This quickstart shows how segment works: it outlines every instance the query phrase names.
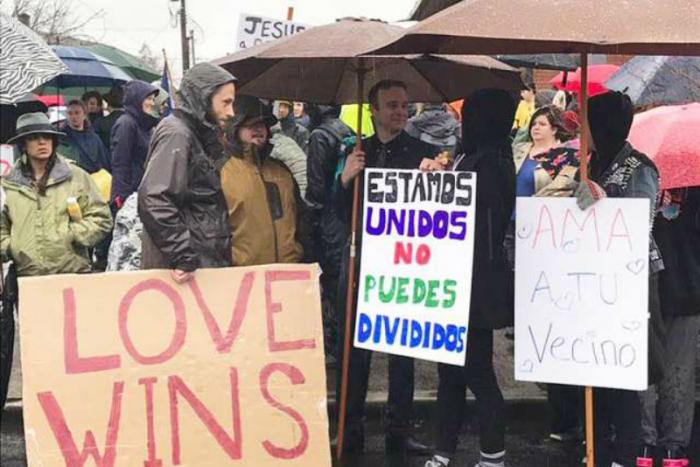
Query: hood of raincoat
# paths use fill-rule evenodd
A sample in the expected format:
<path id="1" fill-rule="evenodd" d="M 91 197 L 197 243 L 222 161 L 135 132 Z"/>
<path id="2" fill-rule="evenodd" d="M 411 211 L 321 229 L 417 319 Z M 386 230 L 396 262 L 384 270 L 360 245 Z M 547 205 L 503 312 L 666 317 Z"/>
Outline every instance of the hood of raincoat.
<path id="1" fill-rule="evenodd" d="M 409 120 L 406 127 L 406 132 L 416 138 L 421 139 L 421 134 L 424 133 L 430 136 L 429 143 L 433 144 L 448 145 L 452 145 L 456 144 L 456 138 L 460 133 L 460 127 L 459 122 L 440 105 L 431 105 L 425 107 L 424 111 L 419 115 Z"/>
<path id="2" fill-rule="evenodd" d="M 198 123 L 203 125 L 216 131 L 217 125 L 208 119 L 208 114 L 212 96 L 220 86 L 237 81 L 234 76 L 221 67 L 207 62 L 203 62 L 195 65 L 186 72 L 182 80 L 178 94 L 176 108 L 187 114 Z"/>
<path id="3" fill-rule="evenodd" d="M 627 95 L 617 91 L 612 91 L 589 98 L 589 107 L 588 120 L 592 138 L 595 146 L 595 152 L 591 162 L 592 174 L 602 174 L 608 168 L 616 156 L 622 149 L 626 143 L 632 123 L 634 114 L 634 107 L 631 100 Z"/>
<path id="4" fill-rule="evenodd" d="M 462 132 L 464 149 L 466 154 L 471 154 L 479 147 L 485 145 L 496 145 L 504 142 L 508 143 L 508 138 L 511 130 L 516 108 L 516 102 L 508 91 L 497 89 L 481 89 L 473 93 L 466 101 L 462 110 Z"/>
<path id="5" fill-rule="evenodd" d="M 125 111 L 134 117 L 139 123 L 139 124 L 149 130 L 158 123 L 158 119 L 151 115 L 143 112 L 142 107 L 143 102 L 150 94 L 159 94 L 159 89 L 151 84 L 138 80 L 134 80 L 127 83 L 124 90 L 124 100 L 123 100 Z"/>

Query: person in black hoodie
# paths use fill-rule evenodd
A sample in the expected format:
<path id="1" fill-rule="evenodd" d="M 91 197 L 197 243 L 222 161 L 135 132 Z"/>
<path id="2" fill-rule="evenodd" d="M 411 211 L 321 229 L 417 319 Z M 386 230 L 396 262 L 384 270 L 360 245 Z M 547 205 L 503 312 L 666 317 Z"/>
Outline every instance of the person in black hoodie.
<path id="1" fill-rule="evenodd" d="M 324 326 L 326 349 L 333 356 L 337 340 L 337 298 L 339 271 L 342 253 L 348 234 L 348 226 L 335 213 L 332 193 L 335 180 L 336 170 L 345 140 L 355 134 L 352 130 L 338 118 L 341 106 L 317 106 L 320 117 L 320 124 L 310 133 L 307 163 L 307 181 L 306 200 L 311 207 L 312 217 L 312 236 L 322 270 L 321 280 L 324 316 Z"/>
<path id="2" fill-rule="evenodd" d="M 590 167 L 590 179 L 579 183 L 575 193 L 579 207 L 585 210 L 602 197 L 619 198 L 647 198 L 650 202 L 650 228 L 655 214 L 659 193 L 659 176 L 657 168 L 647 156 L 634 149 L 627 140 L 633 119 L 634 108 L 629 97 L 623 93 L 610 91 L 589 99 L 588 121 L 590 126 L 593 150 Z M 641 407 L 639 396 L 636 391 L 603 388 L 595 388 L 594 419 L 596 461 L 603 465 L 609 465 L 614 462 L 622 466 L 635 466 L 637 456 L 642 452 Z M 650 235 L 649 266 L 649 385 L 661 380 L 666 362 L 663 322 L 661 318 L 658 288 L 659 272 L 663 270 L 664 264 L 653 236 Z"/>
<path id="3" fill-rule="evenodd" d="M 122 85 L 114 85 L 107 94 L 102 95 L 108 107 L 108 115 L 96 118 L 93 124 L 93 128 L 103 142 L 105 148 L 111 148 L 111 132 L 114 125 L 119 118 L 124 114 L 123 103 L 123 92 Z M 111 154 L 107 154 L 109 155 L 111 164 Z"/>
<path id="4" fill-rule="evenodd" d="M 155 98 L 159 91 L 156 87 L 142 81 L 135 80 L 125 84 L 124 97 L 125 113 L 117 120 L 112 129 L 111 135 L 112 185 L 110 199 L 113 205 L 118 209 L 129 196 L 138 189 L 145 170 L 145 162 L 153 127 L 158 123 L 158 119 L 152 115 Z"/>
<path id="5" fill-rule="evenodd" d="M 425 467 L 446 467 L 456 451 L 465 412 L 467 386 L 475 394 L 480 430 L 480 460 L 477 467 L 503 467 L 505 457 L 505 410 L 504 401 L 493 369 L 493 330 L 511 325 L 513 321 L 513 282 L 503 243 L 515 202 L 515 170 L 509 137 L 516 108 L 515 100 L 508 92 L 496 89 L 485 89 L 474 92 L 466 101 L 462 114 L 462 130 L 464 153 L 455 159 L 455 170 L 477 172 L 476 216 L 472 284 L 466 363 L 463 367 L 444 364 L 438 364 L 439 380 L 437 403 L 436 453 L 427 463 Z"/>
<path id="6" fill-rule="evenodd" d="M 642 394 L 642 432 L 643 440 L 649 451 L 661 451 L 664 458 L 687 462 L 687 449 L 690 443 L 695 404 L 694 400 L 695 366 L 698 336 L 700 329 L 700 240 L 700 186 L 667 190 L 663 192 L 661 206 L 654 222 L 654 236 L 663 257 L 665 269 L 659 273 L 659 290 L 662 315 L 666 329 L 666 371 L 660 382 Z"/>

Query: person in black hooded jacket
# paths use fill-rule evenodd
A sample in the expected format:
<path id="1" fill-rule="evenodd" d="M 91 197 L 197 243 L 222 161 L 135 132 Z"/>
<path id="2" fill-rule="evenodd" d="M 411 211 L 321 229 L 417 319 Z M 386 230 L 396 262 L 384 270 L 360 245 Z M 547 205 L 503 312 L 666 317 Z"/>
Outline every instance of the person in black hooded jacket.
<path id="1" fill-rule="evenodd" d="M 138 192 L 138 212 L 143 224 L 143 244 L 142 269 L 172 269 L 172 277 L 178 282 L 186 282 L 192 278 L 196 269 L 232 266 L 231 239 L 226 201 L 222 191 L 219 166 L 225 160 L 224 127 L 234 115 L 235 77 L 219 66 L 204 62 L 189 69 L 182 80 L 177 104 L 172 116 L 163 119 L 154 132 L 149 151 L 146 170 Z"/>
<path id="2" fill-rule="evenodd" d="M 659 275 L 659 291 L 662 314 L 666 331 L 666 370 L 662 379 L 642 394 L 642 433 L 644 444 L 662 450 L 665 459 L 687 460 L 687 449 L 690 444 L 695 404 L 695 366 L 698 338 L 700 331 L 700 241 L 700 186 L 670 189 L 663 192 L 661 206 L 654 222 L 654 237 L 662 254 L 665 268 Z"/>
<path id="3" fill-rule="evenodd" d="M 493 368 L 493 330 L 513 324 L 513 285 L 503 245 L 505 235 L 515 203 L 515 170 L 509 136 L 516 108 L 515 101 L 507 91 L 494 89 L 484 89 L 475 92 L 466 100 L 462 115 L 462 129 L 464 153 L 455 160 L 455 170 L 477 172 L 476 216 L 472 284 L 466 363 L 463 367 L 444 364 L 438 364 L 439 380 L 437 407 L 436 451 L 425 467 L 446 467 L 456 451 L 465 412 L 467 386 L 475 394 L 480 430 L 480 460 L 477 466 L 503 467 L 505 455 L 505 411 L 504 401 Z"/>
<path id="4" fill-rule="evenodd" d="M 124 97 L 124 103 L 125 113 L 119 117 L 112 129 L 110 138 L 112 169 L 112 185 L 110 199 L 118 209 L 130 195 L 137 190 L 143 176 L 146 157 L 153 127 L 158 123 L 158 119 L 151 114 L 155 97 L 159 92 L 158 88 L 142 81 L 135 80 L 125 84 Z"/>
<path id="5" fill-rule="evenodd" d="M 647 198 L 650 202 L 650 228 L 656 211 L 659 193 L 659 173 L 653 162 L 645 155 L 634 149 L 627 140 L 633 119 L 634 108 L 629 97 L 621 92 L 610 91 L 590 98 L 588 120 L 590 126 L 593 152 L 590 167 L 590 179 L 579 183 L 575 193 L 579 207 L 584 210 L 603 197 L 618 198 Z M 641 407 L 639 396 L 636 391 L 603 388 L 596 388 L 594 392 L 595 455 L 602 465 L 609 465 L 612 461 L 622 466 L 633 466 L 642 450 Z M 653 237 L 650 235 L 649 248 L 649 384 L 654 384 L 662 378 L 666 362 L 665 349 L 665 332 L 661 316 L 658 289 L 659 272 L 664 269 L 663 261 Z"/>
<path id="6" fill-rule="evenodd" d="M 337 296 L 340 262 L 348 234 L 348 226 L 335 213 L 333 198 L 333 189 L 336 172 L 344 140 L 354 135 L 353 130 L 339 119 L 340 106 L 317 106 L 320 117 L 320 123 L 311 133 L 309 140 L 307 164 L 307 181 L 306 200 L 311 207 L 312 217 L 312 233 L 322 271 L 321 279 L 324 316 L 324 326 L 326 349 L 332 356 L 337 340 Z"/>

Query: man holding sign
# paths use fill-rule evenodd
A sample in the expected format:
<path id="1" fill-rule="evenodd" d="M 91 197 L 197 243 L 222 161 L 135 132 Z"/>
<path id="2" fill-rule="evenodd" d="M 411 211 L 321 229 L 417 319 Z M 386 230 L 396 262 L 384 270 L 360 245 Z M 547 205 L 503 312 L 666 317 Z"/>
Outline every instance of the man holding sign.
<path id="1" fill-rule="evenodd" d="M 386 80 L 376 84 L 369 92 L 369 99 L 376 132 L 372 137 L 363 140 L 362 149 L 356 147 L 348 157 L 341 175 L 336 200 L 336 209 L 339 217 L 349 223 L 352 207 L 352 181 L 367 168 L 416 169 L 420 166 L 437 168 L 441 166 L 431 159 L 438 153 L 438 148 L 411 137 L 404 130 L 408 116 L 408 97 L 406 85 L 402 81 Z M 415 439 L 410 435 L 414 382 L 414 366 L 412 358 L 389 355 L 389 391 L 386 415 L 386 450 L 397 450 L 412 454 L 426 454 L 429 448 Z M 364 443 L 364 433 L 363 420 L 372 352 L 353 348 L 350 360 L 345 438 L 343 443 L 345 451 L 362 451 Z M 341 285 L 347 283 L 343 276 L 347 275 L 347 253 L 341 265 Z M 338 308 L 344 310 L 345 289 L 341 287 L 340 299 L 344 301 Z M 343 341 L 344 327 L 340 325 L 339 341 Z M 364 176 L 359 180 L 363 187 Z M 343 361 L 340 355 L 337 361 Z"/>
<path id="2" fill-rule="evenodd" d="M 640 198 L 649 200 L 651 218 L 649 229 L 655 216 L 659 192 L 659 173 L 653 162 L 645 155 L 635 150 L 627 140 L 633 119 L 634 108 L 629 97 L 621 92 L 609 92 L 589 99 L 589 121 L 594 151 L 591 161 L 591 181 L 582 182 L 576 192 L 578 206 L 585 210 L 602 197 L 619 198 Z M 597 451 L 601 451 L 603 462 L 615 462 L 619 465 L 633 465 L 641 447 L 641 410 L 639 397 L 635 391 L 608 388 L 595 390 L 595 437 L 596 459 L 601 459 Z M 648 383 L 652 384 L 660 379 L 664 366 L 663 333 L 658 294 L 658 272 L 663 269 L 663 262 L 653 237 L 649 237 L 648 271 L 649 275 L 648 302 L 649 316 Z M 612 444 L 607 440 L 610 425 L 614 426 L 616 435 Z"/>

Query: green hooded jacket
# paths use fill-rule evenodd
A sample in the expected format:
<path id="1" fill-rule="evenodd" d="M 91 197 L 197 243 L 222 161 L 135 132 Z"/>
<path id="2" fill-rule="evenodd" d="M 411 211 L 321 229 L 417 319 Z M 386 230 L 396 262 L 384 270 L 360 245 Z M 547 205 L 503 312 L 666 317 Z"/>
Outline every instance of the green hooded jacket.
<path id="1" fill-rule="evenodd" d="M 45 195 L 40 196 L 31 179 L 23 172 L 22 168 L 28 157 L 23 155 L 8 176 L 2 180 L 0 185 L 5 192 L 5 203 L 0 215 L 0 259 L 15 261 L 18 276 L 33 276 L 64 273 L 78 273 L 91 272 L 91 263 L 88 249 L 94 246 L 108 234 L 113 226 L 108 206 L 102 199 L 95 184 L 86 172 L 59 156 L 51 171 Z M 82 220 L 72 222 L 67 209 L 68 197 L 75 197 L 82 211 Z"/>

